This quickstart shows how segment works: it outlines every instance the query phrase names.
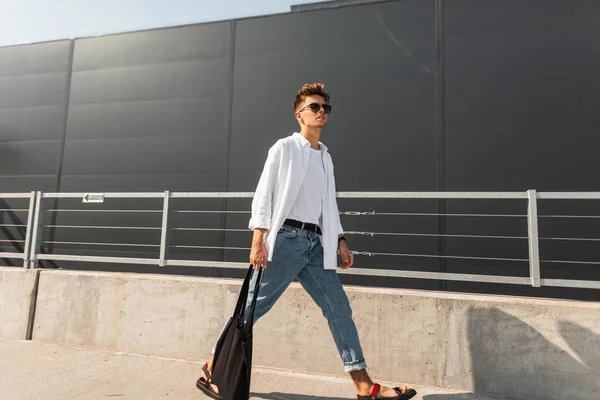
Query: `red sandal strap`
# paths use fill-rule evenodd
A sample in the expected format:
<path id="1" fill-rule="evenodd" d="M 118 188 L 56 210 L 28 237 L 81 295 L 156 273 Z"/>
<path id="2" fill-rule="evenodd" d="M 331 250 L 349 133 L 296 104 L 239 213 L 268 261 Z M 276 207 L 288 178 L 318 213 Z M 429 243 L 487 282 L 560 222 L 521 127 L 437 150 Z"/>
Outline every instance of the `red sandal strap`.
<path id="1" fill-rule="evenodd" d="M 373 387 L 371 394 L 371 397 L 374 399 L 376 399 L 381 387 L 379 384 L 375 384 Z"/>

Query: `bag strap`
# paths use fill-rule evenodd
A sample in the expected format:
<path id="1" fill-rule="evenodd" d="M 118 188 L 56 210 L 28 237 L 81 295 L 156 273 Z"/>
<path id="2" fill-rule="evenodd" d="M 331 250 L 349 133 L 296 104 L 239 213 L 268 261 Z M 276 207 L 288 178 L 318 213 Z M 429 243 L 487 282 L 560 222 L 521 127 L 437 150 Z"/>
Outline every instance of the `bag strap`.
<path id="1" fill-rule="evenodd" d="M 255 284 L 253 295 L 253 298 L 250 307 L 248 319 L 246 327 L 250 327 L 250 329 L 253 325 L 254 319 L 254 313 L 259 291 L 263 270 L 261 267 L 258 271 L 258 275 Z"/>
<path id="2" fill-rule="evenodd" d="M 239 321 L 240 315 L 243 323 L 243 318 L 245 311 L 245 303 L 246 305 L 249 289 L 249 285 L 252 274 L 253 267 L 251 265 L 247 273 L 240 292 L 238 298 L 236 306 L 234 313 L 234 317 L 238 320 L 238 327 L 239 325 Z"/>
<path id="3" fill-rule="evenodd" d="M 252 276 L 254 269 L 251 264 L 246 276 L 239 295 L 234 314 L 234 318 L 236 318 L 238 327 L 244 327 L 244 318 L 246 309 L 246 305 Z M 262 268 L 258 270 L 258 275 L 255 286 L 253 298 L 251 303 L 249 312 L 248 325 L 252 326 L 253 321 L 254 317 L 254 311 L 258 295 L 258 291 L 261 279 L 262 273 Z"/>

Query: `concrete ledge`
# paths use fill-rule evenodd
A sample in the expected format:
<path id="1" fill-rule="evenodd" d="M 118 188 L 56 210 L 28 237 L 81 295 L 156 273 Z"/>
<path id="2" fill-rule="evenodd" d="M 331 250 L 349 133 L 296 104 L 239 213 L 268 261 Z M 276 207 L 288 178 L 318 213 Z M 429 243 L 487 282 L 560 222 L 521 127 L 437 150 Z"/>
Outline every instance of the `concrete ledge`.
<path id="1" fill-rule="evenodd" d="M 595 303 L 426 292 L 404 290 L 346 287 L 371 373 L 376 379 L 468 391 L 515 399 L 599 399 L 600 394 L 600 303 Z M 171 276 L 63 271 L 43 271 L 41 275 L 33 339 L 153 355 L 199 360 L 207 357 L 219 331 L 234 308 L 241 281 Z M 299 285 L 293 284 L 268 315 L 258 322 L 255 329 L 255 364 L 298 371 L 343 375 L 343 367 L 322 314 Z"/>
<path id="2" fill-rule="evenodd" d="M 26 339 L 32 298 L 35 285 L 35 281 L 37 272 L 33 270 L 27 270 L 20 268 L 4 267 L 0 267 L 0 337 L 12 339 Z"/>

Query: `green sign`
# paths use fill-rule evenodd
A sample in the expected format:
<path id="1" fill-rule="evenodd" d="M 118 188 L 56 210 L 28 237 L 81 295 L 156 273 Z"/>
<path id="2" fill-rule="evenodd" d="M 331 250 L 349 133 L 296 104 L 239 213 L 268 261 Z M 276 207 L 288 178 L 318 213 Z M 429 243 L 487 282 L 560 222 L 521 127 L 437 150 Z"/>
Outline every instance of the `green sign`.
<path id="1" fill-rule="evenodd" d="M 83 198 L 83 202 L 86 203 L 103 203 L 104 201 L 104 194 L 86 194 Z"/>

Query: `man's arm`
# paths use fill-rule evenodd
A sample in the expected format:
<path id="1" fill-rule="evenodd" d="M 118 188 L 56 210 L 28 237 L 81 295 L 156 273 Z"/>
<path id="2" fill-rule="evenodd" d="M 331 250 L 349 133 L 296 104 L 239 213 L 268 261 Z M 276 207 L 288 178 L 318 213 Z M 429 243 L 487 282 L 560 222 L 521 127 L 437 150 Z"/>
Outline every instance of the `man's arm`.
<path id="1" fill-rule="evenodd" d="M 354 257 L 348 246 L 346 240 L 342 240 L 338 242 L 338 250 L 340 255 L 342 259 L 342 264 L 340 267 L 343 269 L 348 269 L 353 265 L 354 261 Z M 338 234 L 338 238 L 344 236 L 344 230 L 341 224 L 337 202 L 337 197 L 335 203 L 335 207 L 336 229 Z M 333 182 L 333 189 L 336 194 L 335 176 Z"/>
<path id="2" fill-rule="evenodd" d="M 353 265 L 354 261 L 354 257 L 348 246 L 346 241 L 345 240 L 341 240 L 338 244 L 338 249 L 343 262 L 341 266 L 339 266 L 343 269 L 347 269 L 351 267 Z M 338 236 L 340 237 L 343 235 L 341 234 Z"/>
<path id="3" fill-rule="evenodd" d="M 269 150 L 254 196 L 252 203 L 252 213 L 248 228 L 252 230 L 259 229 L 268 231 L 270 228 L 272 213 L 272 206 L 274 193 L 277 183 L 277 178 L 280 161 L 281 151 L 281 144 L 277 143 Z"/>
<path id="4" fill-rule="evenodd" d="M 273 199 L 276 186 L 281 151 L 279 143 L 276 143 L 269 151 L 252 203 L 252 215 L 249 224 L 249 228 L 254 231 L 251 248 L 250 257 L 250 262 L 257 271 L 261 266 L 266 269 L 268 258 L 268 252 L 265 243 L 265 236 L 269 231 L 271 224 Z"/>
<path id="5" fill-rule="evenodd" d="M 258 228 L 254 230 L 251 248 L 250 257 L 250 262 L 256 271 L 261 267 L 266 268 L 268 260 L 268 252 L 265 244 L 265 240 L 264 236 L 267 231 L 266 229 L 260 229 Z"/>

